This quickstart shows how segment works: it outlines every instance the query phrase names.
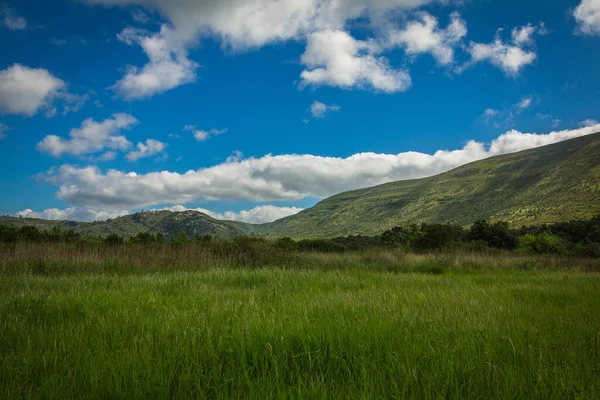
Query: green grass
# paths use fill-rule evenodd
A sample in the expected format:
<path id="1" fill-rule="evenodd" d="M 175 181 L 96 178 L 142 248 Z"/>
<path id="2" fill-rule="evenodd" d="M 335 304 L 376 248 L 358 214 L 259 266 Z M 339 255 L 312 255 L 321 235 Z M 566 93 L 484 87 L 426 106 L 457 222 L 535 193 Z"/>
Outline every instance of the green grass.
<path id="1" fill-rule="evenodd" d="M 11 271 L 0 276 L 0 398 L 114 398 L 118 399 L 199 398 L 335 398 L 498 399 L 521 398 L 554 399 L 574 398 L 591 399 L 600 398 L 600 314 L 598 310 L 600 274 L 575 270 L 463 269 L 426 270 L 433 273 L 388 273 L 369 269 L 304 269 L 211 267 L 192 271 L 175 270 L 150 273 L 57 273 L 34 274 Z M 342 256 L 328 255 L 330 261 L 339 261 Z"/>

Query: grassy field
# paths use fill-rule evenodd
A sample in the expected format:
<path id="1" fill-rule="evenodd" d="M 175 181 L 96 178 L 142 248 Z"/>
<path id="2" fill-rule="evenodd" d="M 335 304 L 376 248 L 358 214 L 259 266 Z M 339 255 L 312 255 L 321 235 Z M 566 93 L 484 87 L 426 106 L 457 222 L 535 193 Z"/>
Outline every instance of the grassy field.
<path id="1" fill-rule="evenodd" d="M 132 267 L 114 266 L 107 254 L 64 252 L 35 252 L 33 246 L 27 255 L 24 248 L 0 256 L 0 398 L 121 398 L 125 399 L 172 398 L 479 398 L 600 399 L 600 330 L 598 262 L 565 259 L 491 258 L 462 255 L 448 257 L 385 254 L 373 255 L 307 255 L 303 266 L 236 268 L 206 260 L 192 265 L 181 260 L 164 269 L 151 267 L 162 263 L 159 249 L 137 264 L 126 252 L 117 256 Z M 401 268 L 377 268 L 394 258 Z M 44 256 L 56 262 L 39 264 Z M 481 268 L 475 261 L 490 264 L 490 268 Z"/>

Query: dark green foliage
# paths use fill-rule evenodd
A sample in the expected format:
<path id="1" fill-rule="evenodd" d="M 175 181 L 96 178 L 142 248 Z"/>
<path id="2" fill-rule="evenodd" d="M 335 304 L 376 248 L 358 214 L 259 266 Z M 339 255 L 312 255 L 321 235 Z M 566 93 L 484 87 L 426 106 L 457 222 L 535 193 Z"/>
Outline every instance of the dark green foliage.
<path id="1" fill-rule="evenodd" d="M 343 252 L 347 249 L 345 246 L 332 240 L 322 239 L 306 239 L 298 242 L 298 248 L 300 251 L 315 252 L 327 253 L 338 252 Z"/>
<path id="2" fill-rule="evenodd" d="M 119 245 L 124 243 L 124 239 L 120 236 L 115 234 L 110 234 L 112 235 L 107 236 L 104 241 L 107 245 Z"/>
<path id="3" fill-rule="evenodd" d="M 299 247 L 297 243 L 292 239 L 288 237 L 278 238 L 274 243 L 274 247 L 280 250 L 285 251 L 297 251 Z"/>
<path id="4" fill-rule="evenodd" d="M 477 221 L 467 230 L 455 225 L 443 224 L 426 224 L 395 227 L 384 232 L 379 236 L 352 236 L 329 239 L 308 239 L 296 241 L 290 238 L 269 239 L 255 236 L 239 236 L 229 239 L 220 238 L 209 234 L 190 237 L 182 230 L 168 240 L 160 233 L 139 232 L 127 240 L 115 233 L 104 238 L 97 236 L 82 237 L 71 230 L 62 230 L 55 226 L 49 230 L 43 231 L 34 226 L 21 226 L 0 225 L 0 243 L 31 242 L 62 242 L 75 243 L 85 247 L 154 245 L 165 244 L 176 247 L 191 244 L 207 249 L 215 254 L 225 255 L 236 258 L 240 265 L 271 265 L 295 252 L 338 253 L 358 251 L 367 251 L 380 248 L 400 249 L 404 252 L 415 252 L 420 253 L 454 251 L 458 250 L 488 253 L 517 250 L 533 254 L 572 255 L 586 257 L 600 257 L 600 217 L 590 219 L 550 225 L 523 227 L 519 230 L 510 229 L 507 223 L 501 222 L 490 223 L 484 220 Z"/>
<path id="5" fill-rule="evenodd" d="M 516 234 L 510 230 L 507 223 L 503 222 L 498 222 L 491 224 L 484 220 L 478 220 L 472 225 L 467 234 L 468 241 L 481 241 L 487 243 L 490 247 L 507 250 L 513 250 L 517 248 L 519 244 L 519 240 Z"/>
<path id="6" fill-rule="evenodd" d="M 421 228 L 422 234 L 418 236 L 418 238 L 415 244 L 416 249 L 423 251 L 433 250 L 437 250 L 439 251 L 450 247 L 461 240 L 463 235 L 463 231 L 462 228 L 456 226 L 440 224 L 429 225 L 425 224 Z"/>
<path id="7" fill-rule="evenodd" d="M 157 239 L 155 235 L 151 233 L 145 232 L 140 232 L 135 236 L 130 238 L 129 242 L 133 243 L 148 244 L 157 242 Z"/>
<path id="8" fill-rule="evenodd" d="M 174 236 L 171 240 L 171 244 L 174 245 L 183 245 L 189 242 L 190 240 L 186 233 L 182 231 L 179 232 L 179 233 Z"/>

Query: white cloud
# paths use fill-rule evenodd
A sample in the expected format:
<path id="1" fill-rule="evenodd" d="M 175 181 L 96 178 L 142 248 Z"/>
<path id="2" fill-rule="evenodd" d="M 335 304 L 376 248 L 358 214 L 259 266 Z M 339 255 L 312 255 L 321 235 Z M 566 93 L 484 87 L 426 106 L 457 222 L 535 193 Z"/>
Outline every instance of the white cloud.
<path id="1" fill-rule="evenodd" d="M 219 129 L 214 128 L 207 130 L 198 129 L 193 125 L 185 125 L 184 130 L 193 132 L 194 138 L 198 141 L 204 141 L 208 140 L 211 136 L 215 136 L 223 134 L 229 130 L 227 128 Z"/>
<path id="2" fill-rule="evenodd" d="M 191 208 L 181 205 L 177 205 L 149 211 L 161 211 L 165 210 L 174 212 L 191 211 L 195 211 L 203 213 L 213 218 L 221 220 L 238 221 L 256 224 L 268 223 L 282 218 L 296 214 L 304 209 L 303 208 L 293 207 L 281 207 L 270 205 L 258 206 L 248 210 L 243 210 L 238 212 L 230 211 L 219 213 L 203 208 Z M 52 208 L 37 212 L 27 209 L 17 212 L 14 216 L 26 218 L 36 218 L 50 220 L 100 221 L 101 220 L 111 219 L 130 214 L 130 211 L 122 211 L 106 212 L 88 208 L 71 207 L 64 209 Z"/>
<path id="3" fill-rule="evenodd" d="M 337 112 L 342 108 L 337 105 L 333 104 L 334 105 L 327 105 L 319 101 L 314 101 L 310 108 L 310 111 L 313 118 L 323 118 L 331 111 Z"/>
<path id="4" fill-rule="evenodd" d="M 520 102 L 515 105 L 515 107 L 519 110 L 523 110 L 528 108 L 531 106 L 533 99 L 533 97 L 531 96 L 525 96 L 527 97 L 523 97 Z"/>
<path id="5" fill-rule="evenodd" d="M 511 32 L 511 42 L 504 42 L 501 37 L 502 30 L 498 31 L 493 42 L 489 43 L 479 43 L 471 42 L 467 49 L 471 56 L 471 61 L 456 71 L 460 72 L 472 64 L 480 62 L 487 61 L 493 65 L 501 69 L 508 75 L 517 75 L 525 66 L 533 64 L 537 58 L 537 53 L 532 49 L 533 43 L 533 35 L 536 33 L 542 33 L 546 32 L 544 25 L 536 26 L 529 25 L 514 28 Z"/>
<path id="6" fill-rule="evenodd" d="M 534 100 L 533 96 L 529 95 L 527 96 L 523 96 L 517 103 L 502 109 L 495 109 L 489 108 L 485 110 L 481 117 L 482 120 L 486 123 L 493 123 L 494 126 L 498 128 L 502 126 L 506 127 L 513 124 L 515 115 L 532 106 Z"/>
<path id="7" fill-rule="evenodd" d="M 18 64 L 14 64 L 6 69 L 0 71 L 0 114 L 34 115 L 40 109 L 48 106 L 52 100 L 58 96 L 60 91 L 66 87 L 66 83 L 55 77 L 48 71 L 44 69 L 36 69 Z"/>
<path id="8" fill-rule="evenodd" d="M 61 39 L 54 37 L 50 37 L 49 39 L 50 43 L 56 46 L 63 46 L 67 44 L 68 42 L 67 40 Z"/>
<path id="9" fill-rule="evenodd" d="M 600 122 L 594 119 L 586 119 L 580 123 L 580 126 L 585 127 L 590 127 L 595 126 L 600 124 Z"/>
<path id="10" fill-rule="evenodd" d="M 441 65 L 446 65 L 451 64 L 454 60 L 454 47 L 467 35 L 467 30 L 466 23 L 461 19 L 460 14 L 456 12 L 451 15 L 451 21 L 446 29 L 440 29 L 436 18 L 428 13 L 424 12 L 419 14 L 420 20 L 408 22 L 405 28 L 400 30 L 392 29 L 387 32 L 385 46 L 390 47 L 401 46 L 405 48 L 407 54 L 412 55 L 417 55 L 425 53 L 431 53 Z"/>
<path id="11" fill-rule="evenodd" d="M 37 145 L 38 150 L 49 154 L 55 157 L 59 157 L 65 154 L 70 154 L 78 156 L 100 152 L 106 149 L 117 150 L 126 150 L 132 145 L 125 137 L 119 134 L 121 130 L 130 128 L 139 122 L 129 114 L 115 114 L 102 122 L 97 122 L 91 118 L 83 121 L 81 127 L 72 129 L 69 134 L 69 139 L 64 139 L 55 135 L 49 135 L 45 137 Z"/>
<path id="12" fill-rule="evenodd" d="M 250 210 L 245 210 L 238 212 L 229 211 L 224 213 L 220 219 L 239 221 L 256 224 L 267 223 L 289 216 L 297 214 L 304 209 L 296 207 L 280 207 L 269 205 L 264 206 L 258 206 Z"/>
<path id="13" fill-rule="evenodd" d="M 35 218 L 51 220 L 64 220 L 87 221 L 105 220 L 110 218 L 114 218 L 129 214 L 129 211 L 113 211 L 109 212 L 96 210 L 88 208 L 71 207 L 71 208 L 62 209 L 52 208 L 44 210 L 40 212 L 36 212 L 30 209 L 23 210 L 16 213 L 14 216 L 26 218 Z"/>
<path id="14" fill-rule="evenodd" d="M 247 199 L 253 201 L 297 200 L 310 196 L 320 198 L 348 190 L 362 188 L 393 181 L 431 176 L 483 158 L 527 149 L 593 133 L 600 131 L 600 124 L 577 129 L 541 134 L 522 133 L 512 130 L 499 137 L 486 146 L 482 143 L 470 140 L 462 149 L 450 151 L 441 150 L 431 155 L 414 152 L 394 154 L 359 153 L 346 158 L 326 157 L 311 155 L 267 155 L 262 157 L 233 160 L 211 167 L 183 173 L 164 171 L 142 174 L 112 170 L 105 173 L 95 166 L 79 167 L 66 164 L 45 174 L 42 178 L 58 186 L 57 197 L 67 202 L 70 206 L 110 211 L 129 210 L 164 204 L 187 204 L 200 201 Z"/>
<path id="15" fill-rule="evenodd" d="M 553 116 L 549 114 L 537 113 L 536 118 L 542 121 L 549 121 L 551 124 L 552 128 L 558 128 L 562 122 L 562 120 L 554 117 Z M 596 123 L 590 124 L 591 125 L 597 125 L 597 121 Z"/>
<path id="16" fill-rule="evenodd" d="M 25 30 L 27 27 L 27 20 L 23 17 L 19 15 L 12 9 L 5 5 L 0 8 L 0 26 L 3 26 L 10 30 Z"/>
<path id="17" fill-rule="evenodd" d="M 163 25 L 160 32 L 152 34 L 144 33 L 142 38 L 127 41 L 140 43 L 149 56 L 150 62 L 140 69 L 133 67 L 115 87 L 125 98 L 140 98 L 150 96 L 196 80 L 197 64 L 187 58 L 187 51 L 194 46 L 203 38 L 210 37 L 221 43 L 222 47 L 234 51 L 258 48 L 272 43 L 309 38 L 314 34 L 341 31 L 347 27 L 349 21 L 361 18 L 367 20 L 369 26 L 378 29 L 381 23 L 403 11 L 414 9 L 437 0 L 216 0 L 80 0 L 92 4 L 101 4 L 109 6 L 138 5 L 163 17 L 168 24 Z M 356 46 L 361 48 L 352 53 L 345 49 L 347 57 L 353 58 L 354 77 L 349 84 L 345 79 L 337 79 L 332 76 L 338 70 L 329 68 L 321 61 L 330 60 L 329 51 L 321 57 L 313 56 L 314 66 L 323 68 L 312 74 L 306 70 L 305 83 L 314 85 L 329 84 L 346 88 L 373 88 L 388 92 L 404 91 L 411 83 L 404 71 L 392 71 L 383 57 L 363 56 L 361 43 L 354 40 Z M 160 63 L 148 53 L 144 41 L 161 42 Z M 460 2 L 459 0 L 438 0 L 443 3 Z M 131 32 L 132 28 L 127 28 L 125 33 Z M 321 75 L 326 72 L 327 77 Z"/>
<path id="18" fill-rule="evenodd" d="M 591 35 L 600 34 L 600 0 L 582 0 L 575 10 L 573 14 L 578 24 L 578 29 L 581 33 Z"/>
<path id="19" fill-rule="evenodd" d="M 355 0 L 208 0 L 201 1 L 193 0 L 82 0 L 91 4 L 101 4 L 113 6 L 133 4 L 140 5 L 151 11 L 158 10 L 173 26 L 178 40 L 190 43 L 202 36 L 212 36 L 217 38 L 227 47 L 235 49 L 256 48 L 270 43 L 298 39 L 313 32 L 329 29 L 343 29 L 347 21 L 365 16 L 377 23 L 383 15 L 391 11 L 409 10 L 433 2 L 432 0 L 375 0 L 371 1 Z"/>
<path id="20" fill-rule="evenodd" d="M 492 117 L 497 115 L 501 112 L 499 110 L 493 109 L 486 109 L 484 112 L 484 116 L 488 117 Z"/>
<path id="21" fill-rule="evenodd" d="M 201 212 L 210 216 L 216 219 L 223 220 L 238 221 L 255 224 L 259 224 L 271 222 L 289 216 L 297 214 L 299 212 L 304 210 L 303 208 L 293 207 L 281 207 L 270 205 L 258 206 L 248 210 L 243 210 L 238 212 L 228 211 L 221 213 L 214 212 L 210 210 L 202 208 L 191 208 L 181 205 L 174 206 L 160 209 L 176 212 L 186 211 L 188 210 Z"/>
<path id="22" fill-rule="evenodd" d="M 337 30 L 327 30 L 314 33 L 309 36 L 306 49 L 300 60 L 308 68 L 301 72 L 301 86 L 319 86 L 326 85 L 340 87 L 346 89 L 358 88 L 379 90 L 390 93 L 394 92 L 405 91 L 411 86 L 411 79 L 407 72 L 391 68 L 386 58 L 376 56 L 371 52 L 375 51 L 373 45 L 365 41 L 356 40 L 346 32 Z"/>
<path id="23" fill-rule="evenodd" d="M 533 44 L 533 36 L 538 28 L 529 23 L 528 25 L 520 27 L 513 28 L 512 32 L 511 32 L 513 43 L 518 46 L 529 45 Z"/>
<path id="24" fill-rule="evenodd" d="M 573 130 L 566 130 L 551 132 L 547 134 L 524 133 L 514 130 L 509 131 L 499 137 L 492 142 L 488 151 L 490 155 L 496 155 L 516 152 L 527 149 L 534 148 L 551 144 L 574 138 L 596 133 L 600 131 L 600 125 L 595 125 Z"/>
<path id="25" fill-rule="evenodd" d="M 128 45 L 139 44 L 150 60 L 143 68 L 129 66 L 124 77 L 112 87 L 125 99 L 137 99 L 150 97 L 182 85 L 196 81 L 196 69 L 200 66 L 188 58 L 187 51 L 183 46 L 172 43 L 169 38 L 173 35 L 173 31 L 167 26 L 163 25 L 159 33 L 151 34 L 146 31 L 129 27 L 124 29 L 117 37 Z"/>
<path id="26" fill-rule="evenodd" d="M 6 136 L 5 132 L 9 131 L 11 128 L 6 125 L 2 123 L 0 123 L 0 140 L 1 140 L 7 137 Z"/>
<path id="27" fill-rule="evenodd" d="M 162 153 L 166 149 L 168 145 L 164 143 L 157 140 L 151 139 L 147 139 L 145 144 L 138 141 L 137 150 L 132 151 L 126 155 L 127 160 L 132 161 L 136 161 L 141 158 L 145 158 L 153 156 Z"/>

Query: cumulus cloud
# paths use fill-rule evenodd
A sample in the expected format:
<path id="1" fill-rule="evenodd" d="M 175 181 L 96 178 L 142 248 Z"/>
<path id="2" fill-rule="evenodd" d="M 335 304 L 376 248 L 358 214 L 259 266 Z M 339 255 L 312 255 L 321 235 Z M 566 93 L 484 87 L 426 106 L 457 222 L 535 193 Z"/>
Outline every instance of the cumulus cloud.
<path id="1" fill-rule="evenodd" d="M 301 57 L 301 62 L 308 68 L 301 72 L 301 86 L 319 86 L 326 85 L 349 89 L 356 88 L 378 90 L 388 93 L 406 91 L 411 85 L 411 79 L 407 72 L 393 69 L 385 57 L 377 56 L 372 53 L 377 50 L 370 42 L 357 40 L 344 31 L 338 30 L 326 30 L 311 34 L 308 38 L 306 50 Z"/>
<path id="2" fill-rule="evenodd" d="M 16 11 L 5 5 L 0 8 L 0 25 L 10 30 L 23 30 L 27 29 L 27 20 L 23 17 L 17 14 Z"/>
<path id="3" fill-rule="evenodd" d="M 49 106 L 52 100 L 56 99 L 60 94 L 62 90 L 66 88 L 65 82 L 51 74 L 48 70 L 42 69 L 36 69 L 18 64 L 15 64 L 5 69 L 0 71 L 0 114 L 13 114 L 30 116 L 35 114 L 40 109 Z"/>
<path id="4" fill-rule="evenodd" d="M 337 112 L 342 108 L 337 105 L 333 104 L 334 105 L 327 105 L 319 101 L 314 101 L 310 107 L 310 111 L 313 118 L 319 118 L 319 119 L 323 118 L 331 111 Z"/>
<path id="5" fill-rule="evenodd" d="M 261 47 L 269 43 L 298 39 L 310 33 L 328 29 L 343 29 L 347 21 L 365 16 L 374 21 L 379 21 L 383 15 L 391 11 L 398 11 L 412 9 L 433 2 L 433 0 L 378 0 L 374 1 L 304 0 L 229 0 L 220 1 L 212 0 L 207 1 L 185 0 L 82 0 L 91 4 L 100 4 L 112 6 L 133 4 L 142 6 L 149 10 L 157 10 L 173 25 L 179 39 L 190 42 L 201 36 L 212 36 L 218 39 L 227 47 L 238 49 Z"/>
<path id="6" fill-rule="evenodd" d="M 83 121 L 80 128 L 75 128 L 70 131 L 68 140 L 55 135 L 50 135 L 46 136 L 37 145 L 38 150 L 49 154 L 55 157 L 59 157 L 65 154 L 71 154 L 77 156 L 81 156 L 100 152 L 106 149 L 123 151 L 130 148 L 131 144 L 124 136 L 120 135 L 121 130 L 130 128 L 139 122 L 131 115 L 118 113 L 107 119 L 102 122 L 98 122 L 90 118 Z"/>
<path id="7" fill-rule="evenodd" d="M 479 43 L 471 42 L 467 49 L 471 56 L 471 61 L 457 70 L 460 72 L 472 64 L 485 61 L 489 62 L 502 70 L 508 75 L 517 75 L 525 66 L 533 64 L 537 57 L 535 50 L 532 47 L 534 43 L 533 36 L 536 33 L 545 33 L 545 25 L 535 26 L 529 25 L 514 28 L 511 32 L 511 41 L 505 42 L 501 37 L 502 30 L 498 31 L 493 42 L 489 43 Z"/>
<path id="8" fill-rule="evenodd" d="M 271 222 L 282 218 L 296 214 L 304 209 L 303 208 L 293 207 L 281 207 L 270 205 L 258 206 L 248 210 L 243 210 L 238 212 L 232 211 L 227 211 L 223 213 L 214 212 L 204 208 L 191 208 L 181 205 L 172 206 L 148 211 L 161 211 L 165 210 L 174 212 L 191 211 L 195 211 L 203 213 L 213 218 L 221 220 L 238 221 L 255 224 L 259 224 Z M 14 216 L 26 218 L 36 218 L 50 220 L 100 221 L 101 220 L 112 219 L 132 213 L 128 211 L 122 211 L 106 212 L 88 208 L 71 207 L 64 209 L 52 208 L 37 212 L 27 209 L 17 212 Z"/>
<path id="9" fill-rule="evenodd" d="M 164 143 L 157 140 L 151 139 L 147 139 L 145 143 L 138 142 L 137 149 L 127 154 L 126 158 L 130 161 L 136 161 L 141 158 L 145 158 L 153 156 L 164 152 L 168 145 Z"/>
<path id="10" fill-rule="evenodd" d="M 299 212 L 304 210 L 303 208 L 293 207 L 281 207 L 270 205 L 257 206 L 249 210 L 244 210 L 237 212 L 231 211 L 227 211 L 223 213 L 219 213 L 203 208 L 191 208 L 181 205 L 172 206 L 160 209 L 178 212 L 189 210 L 201 212 L 210 216 L 216 219 L 222 220 L 239 221 L 248 223 L 259 224 L 271 222 L 285 217 L 297 214 Z"/>
<path id="11" fill-rule="evenodd" d="M 343 191 L 367 187 L 392 181 L 431 176 L 482 158 L 528 149 L 600 131 L 600 124 L 572 130 L 565 130 L 546 134 L 524 133 L 513 130 L 505 133 L 487 145 L 471 140 L 461 149 L 449 151 L 441 150 L 433 154 L 413 152 L 393 154 L 359 153 L 346 158 L 326 157 L 311 155 L 284 155 L 232 160 L 212 167 L 180 173 L 167 171 L 153 172 L 142 174 L 112 170 L 105 173 L 95 166 L 80 167 L 66 164 L 45 174 L 41 178 L 58 186 L 57 197 L 67 202 L 70 206 L 110 211 L 129 210 L 165 204 L 186 204 L 203 201 L 246 199 L 261 202 L 267 201 L 298 200 L 309 196 L 323 198 Z"/>
<path id="12" fill-rule="evenodd" d="M 219 129 L 213 128 L 209 130 L 198 129 L 193 125 L 185 125 L 184 130 L 193 132 L 194 138 L 199 142 L 208 140 L 211 136 L 215 136 L 223 134 L 229 130 L 227 128 Z"/>
<path id="13" fill-rule="evenodd" d="M 50 220 L 64 220 L 87 221 L 105 220 L 110 218 L 114 218 L 129 214 L 129 211 L 109 211 L 109 212 L 97 210 L 90 208 L 71 207 L 64 209 L 52 208 L 44 210 L 40 212 L 36 212 L 30 209 L 23 210 L 16 213 L 14 216 L 26 218 L 36 218 Z"/>
<path id="14" fill-rule="evenodd" d="M 115 86 L 124 96 L 131 98 L 147 97 L 195 80 L 197 65 L 188 59 L 186 50 L 196 45 L 202 38 L 211 37 L 220 42 L 224 48 L 236 51 L 262 47 L 271 43 L 308 39 L 314 34 L 322 33 L 321 38 L 329 32 L 343 32 L 349 21 L 365 18 L 371 27 L 377 27 L 390 16 L 406 10 L 414 9 L 439 0 L 379 0 L 374 1 L 338 0 L 227 0 L 220 1 L 170 0 L 80 0 L 87 3 L 111 6 L 138 5 L 152 12 L 157 11 L 167 22 L 158 33 L 144 33 L 141 38 L 126 41 L 140 43 L 149 56 L 150 62 L 142 68 L 131 67 L 125 78 Z M 358 49 L 345 49 L 346 57 L 352 58 L 353 77 L 348 84 L 348 76 L 337 80 L 332 75 L 338 70 L 329 68 L 322 61 L 332 59 L 326 54 L 321 57 L 312 57 L 319 72 L 305 71 L 305 82 L 312 85 L 328 84 L 346 88 L 374 88 L 388 92 L 404 90 L 411 85 L 405 72 L 390 70 L 385 59 L 381 57 L 363 56 L 363 45 L 344 32 L 347 37 L 338 34 L 336 39 L 356 42 L 350 46 Z M 160 63 L 151 57 L 144 43 L 147 39 L 161 43 Z M 129 35 L 133 28 L 127 28 L 125 34 Z M 459 0 L 440 0 L 445 3 Z M 326 72 L 327 78 L 320 73 Z"/>
<path id="15" fill-rule="evenodd" d="M 573 14 L 578 24 L 578 29 L 580 33 L 591 35 L 596 35 L 600 34 L 600 0 L 582 0 L 580 4 L 575 9 Z"/>
<path id="16" fill-rule="evenodd" d="M 466 23 L 461 19 L 460 14 L 456 12 L 451 15 L 451 23 L 444 29 L 439 29 L 437 18 L 428 13 L 424 12 L 419 14 L 419 20 L 408 22 L 404 29 L 392 29 L 387 32 L 385 46 L 390 47 L 403 46 L 408 55 L 417 55 L 425 53 L 429 53 L 433 55 L 440 65 L 445 65 L 451 64 L 454 60 L 454 47 L 467 35 L 467 30 Z"/>
<path id="17" fill-rule="evenodd" d="M 118 36 L 119 40 L 129 45 L 136 44 L 140 45 L 150 61 L 144 67 L 140 68 L 133 66 L 129 66 L 124 77 L 112 87 L 125 99 L 139 99 L 153 96 L 182 85 L 196 81 L 196 69 L 200 66 L 188 58 L 187 50 L 181 45 L 170 39 L 173 35 L 173 30 L 164 24 L 159 33 L 151 34 L 146 31 L 129 27 L 124 29 Z"/>

